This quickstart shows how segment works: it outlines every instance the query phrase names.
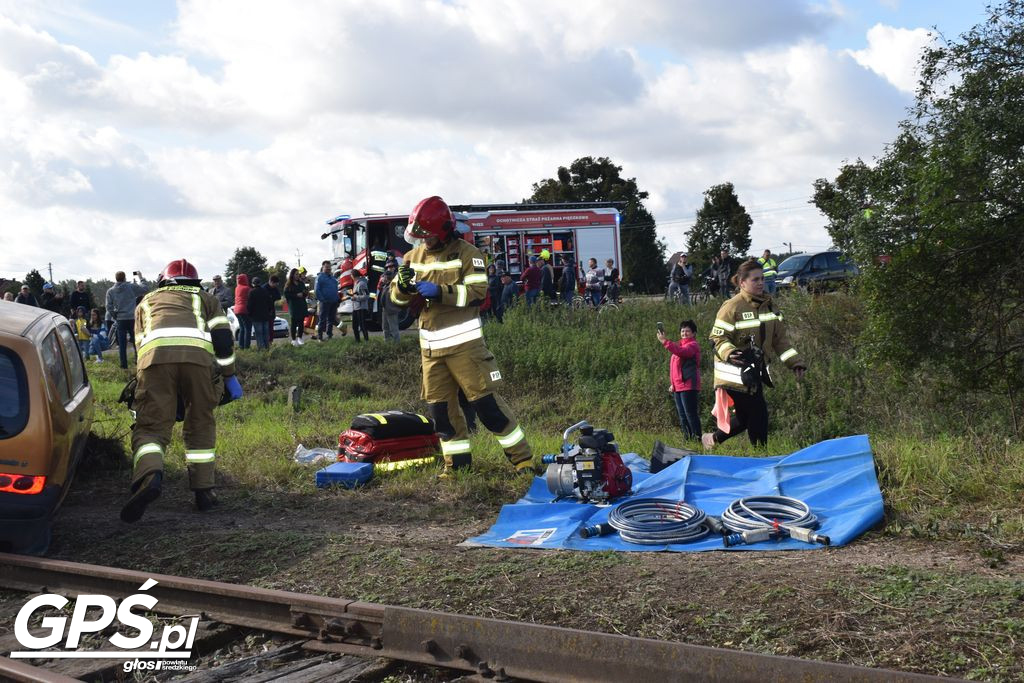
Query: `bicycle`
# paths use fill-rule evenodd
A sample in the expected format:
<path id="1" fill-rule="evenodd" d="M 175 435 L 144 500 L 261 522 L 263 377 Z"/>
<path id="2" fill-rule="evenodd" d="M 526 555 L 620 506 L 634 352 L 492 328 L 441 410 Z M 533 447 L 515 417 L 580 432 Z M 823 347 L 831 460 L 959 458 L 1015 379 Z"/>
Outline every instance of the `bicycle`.
<path id="1" fill-rule="evenodd" d="M 577 295 L 573 297 L 572 306 L 573 310 L 594 309 L 595 307 L 591 296 Z M 603 292 L 601 300 L 597 308 L 598 312 L 605 310 L 617 310 L 620 304 L 608 298 L 607 292 Z"/>

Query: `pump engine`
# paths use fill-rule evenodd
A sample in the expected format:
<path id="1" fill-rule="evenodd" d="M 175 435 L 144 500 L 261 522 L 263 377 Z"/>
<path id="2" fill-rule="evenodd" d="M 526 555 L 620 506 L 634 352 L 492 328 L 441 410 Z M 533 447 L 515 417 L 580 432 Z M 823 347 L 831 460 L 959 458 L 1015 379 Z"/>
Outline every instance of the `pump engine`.
<path id="1" fill-rule="evenodd" d="M 541 461 L 548 466 L 544 476 L 550 492 L 560 498 L 574 496 L 585 502 L 604 502 L 629 492 L 632 484 L 632 473 L 623 463 L 612 433 L 602 429 L 596 429 L 584 420 L 570 427 L 564 432 L 561 452 L 557 454 L 545 454 Z M 578 432 L 578 437 L 574 444 L 569 441 L 571 435 Z"/>

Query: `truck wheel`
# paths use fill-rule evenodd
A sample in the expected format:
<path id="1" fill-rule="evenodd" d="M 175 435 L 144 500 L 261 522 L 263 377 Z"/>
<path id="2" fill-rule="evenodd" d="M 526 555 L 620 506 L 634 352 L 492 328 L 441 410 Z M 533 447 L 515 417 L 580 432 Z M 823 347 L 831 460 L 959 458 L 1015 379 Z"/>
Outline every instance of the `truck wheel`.
<path id="1" fill-rule="evenodd" d="M 400 330 L 405 330 L 411 326 L 416 319 L 418 317 L 406 308 L 402 313 L 399 319 L 399 324 Z"/>

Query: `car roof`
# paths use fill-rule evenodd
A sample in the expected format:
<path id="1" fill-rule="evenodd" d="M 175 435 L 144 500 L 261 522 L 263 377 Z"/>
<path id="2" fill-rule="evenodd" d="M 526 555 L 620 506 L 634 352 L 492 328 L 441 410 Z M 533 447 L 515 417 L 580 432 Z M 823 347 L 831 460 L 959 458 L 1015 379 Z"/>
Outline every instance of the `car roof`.
<path id="1" fill-rule="evenodd" d="M 0 333 L 7 333 L 25 337 L 29 329 L 39 320 L 56 315 L 50 310 L 28 305 L 12 302 L 1 302 L 0 307 Z"/>

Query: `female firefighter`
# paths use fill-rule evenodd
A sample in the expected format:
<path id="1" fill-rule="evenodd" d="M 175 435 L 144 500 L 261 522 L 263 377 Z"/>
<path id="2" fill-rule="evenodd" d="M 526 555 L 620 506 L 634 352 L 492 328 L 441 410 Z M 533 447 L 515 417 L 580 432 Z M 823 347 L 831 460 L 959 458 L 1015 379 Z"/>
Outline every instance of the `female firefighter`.
<path id="1" fill-rule="evenodd" d="M 488 288 L 484 257 L 476 247 L 456 235 L 454 215 L 441 197 L 433 196 L 419 202 L 410 215 L 404 238 L 415 246 L 406 255 L 391 288 L 392 302 L 407 307 L 417 295 L 427 301 L 418 318 L 422 368 L 422 395 L 428 404 L 441 440 L 446 472 L 471 465 L 471 449 L 466 421 L 457 406 L 458 394 L 461 389 L 483 425 L 496 436 L 508 459 L 517 471 L 532 471 L 532 453 L 524 433 L 506 404 L 496 392 L 502 378 L 493 355 L 485 346 L 478 310 Z"/>
<path id="2" fill-rule="evenodd" d="M 806 366 L 795 349 L 788 342 L 782 316 L 775 308 L 772 298 L 764 293 L 763 268 L 752 258 L 740 265 L 731 282 L 740 290 L 719 308 L 710 338 L 715 348 L 714 371 L 715 405 L 713 411 L 718 427 L 714 432 L 702 434 L 704 448 L 709 449 L 746 429 L 751 444 L 765 445 L 768 434 L 768 414 L 763 392 L 763 385 L 772 386 L 768 368 L 768 355 L 774 355 L 795 373 L 798 380 L 803 376 Z M 736 408 L 730 420 L 729 407 Z"/>

